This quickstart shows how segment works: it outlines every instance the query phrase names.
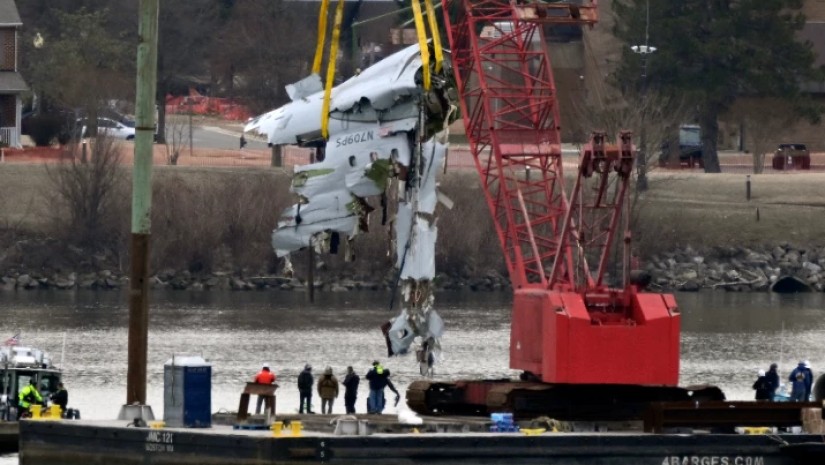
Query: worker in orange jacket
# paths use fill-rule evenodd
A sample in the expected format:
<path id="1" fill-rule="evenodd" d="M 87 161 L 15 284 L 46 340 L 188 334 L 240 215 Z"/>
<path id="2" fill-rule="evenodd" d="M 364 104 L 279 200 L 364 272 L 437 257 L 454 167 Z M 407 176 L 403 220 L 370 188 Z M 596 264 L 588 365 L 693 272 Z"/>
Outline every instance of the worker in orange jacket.
<path id="1" fill-rule="evenodd" d="M 262 384 L 269 385 L 275 384 L 276 379 L 276 375 L 270 370 L 269 364 L 264 363 L 260 371 L 255 375 L 254 382 L 258 384 Z M 264 402 L 264 396 L 259 395 L 257 399 L 255 414 L 260 414 L 262 406 Z"/>

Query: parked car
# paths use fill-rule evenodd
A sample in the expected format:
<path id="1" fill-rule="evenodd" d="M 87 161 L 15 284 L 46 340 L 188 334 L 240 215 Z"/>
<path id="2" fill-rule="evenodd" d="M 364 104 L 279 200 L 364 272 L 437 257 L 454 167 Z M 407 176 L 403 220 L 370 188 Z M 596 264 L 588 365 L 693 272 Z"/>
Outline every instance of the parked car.
<path id="1" fill-rule="evenodd" d="M 700 126 L 692 124 L 684 124 L 679 126 L 678 143 L 678 159 L 680 165 L 685 165 L 691 168 L 697 165 L 701 167 L 703 165 L 702 160 L 702 147 Z M 671 148 L 667 142 L 662 144 L 659 162 L 661 166 L 666 166 L 670 160 L 671 152 Z"/>
<path id="2" fill-rule="evenodd" d="M 810 170 L 810 153 L 805 144 L 789 143 L 779 144 L 779 145 L 772 158 L 772 165 L 773 169 L 778 170 L 799 169 L 806 170 Z"/>
<path id="3" fill-rule="evenodd" d="M 130 124 L 116 121 L 110 118 L 98 117 L 97 120 L 97 126 L 98 134 L 105 134 L 116 139 L 133 140 L 135 136 L 135 129 L 134 124 Z M 88 137 L 88 119 L 82 118 L 77 121 L 77 126 L 81 128 L 81 133 L 84 137 Z"/>

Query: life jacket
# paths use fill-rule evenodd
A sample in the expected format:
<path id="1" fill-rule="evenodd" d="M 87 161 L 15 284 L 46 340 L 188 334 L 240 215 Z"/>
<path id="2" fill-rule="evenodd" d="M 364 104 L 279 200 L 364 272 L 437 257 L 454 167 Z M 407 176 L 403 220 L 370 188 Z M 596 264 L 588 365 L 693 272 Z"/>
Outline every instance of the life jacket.
<path id="1" fill-rule="evenodd" d="M 259 384 L 271 384 L 275 381 L 276 377 L 271 371 L 262 370 L 257 374 L 255 378 L 255 382 Z"/>

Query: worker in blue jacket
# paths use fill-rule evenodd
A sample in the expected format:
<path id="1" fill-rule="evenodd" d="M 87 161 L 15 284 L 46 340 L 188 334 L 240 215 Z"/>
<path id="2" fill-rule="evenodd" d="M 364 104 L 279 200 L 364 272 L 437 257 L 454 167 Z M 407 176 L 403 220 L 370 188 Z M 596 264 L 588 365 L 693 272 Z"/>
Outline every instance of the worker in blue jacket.
<path id="1" fill-rule="evenodd" d="M 382 366 L 379 361 L 374 361 L 372 369 L 366 374 L 366 378 L 369 384 L 370 392 L 368 399 L 367 406 L 368 413 L 373 414 L 381 414 L 385 406 L 384 388 L 389 387 L 396 395 L 396 406 L 401 396 L 390 380 L 390 371 Z"/>
<path id="2" fill-rule="evenodd" d="M 804 369 L 806 373 L 806 377 L 805 382 L 806 383 L 805 390 L 805 400 L 807 401 L 811 399 L 814 376 L 808 360 L 803 361 Z"/>
<path id="3" fill-rule="evenodd" d="M 800 361 L 797 367 L 790 374 L 788 379 L 792 384 L 791 397 L 791 401 L 800 402 L 808 401 L 809 397 L 809 388 L 810 381 L 808 379 L 810 375 L 810 370 L 805 367 L 805 361 Z"/>

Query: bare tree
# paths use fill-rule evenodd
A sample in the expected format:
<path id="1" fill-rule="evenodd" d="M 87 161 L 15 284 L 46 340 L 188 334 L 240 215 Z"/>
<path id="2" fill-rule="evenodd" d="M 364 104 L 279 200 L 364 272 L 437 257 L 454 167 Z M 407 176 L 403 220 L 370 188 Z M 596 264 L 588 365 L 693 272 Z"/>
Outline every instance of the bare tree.
<path id="1" fill-rule="evenodd" d="M 647 91 L 644 95 L 631 99 L 616 92 L 610 93 L 610 99 L 604 96 L 579 105 L 576 110 L 578 120 L 592 129 L 602 131 L 612 136 L 616 135 L 622 130 L 630 130 L 633 134 L 633 142 L 637 149 L 637 162 L 632 181 L 634 188 L 630 200 L 630 210 L 625 212 L 625 219 L 634 237 L 642 237 L 640 223 L 641 214 L 648 198 L 642 195 L 646 188 L 640 190 L 639 179 L 647 181 L 649 173 L 661 165 L 669 164 L 675 150 L 671 150 L 674 146 L 678 147 L 678 131 L 681 123 L 690 120 L 691 111 L 689 106 L 685 101 L 652 91 Z M 612 247 L 613 268 L 608 272 L 615 281 L 620 275 L 620 267 L 621 241 L 616 241 Z M 649 181 L 650 187 L 656 183 L 669 182 L 671 177 L 659 178 Z M 640 252 L 635 246 L 634 254 L 639 256 Z M 645 137 L 640 137 L 643 132 Z"/>
<path id="2" fill-rule="evenodd" d="M 750 143 L 750 150 L 752 157 L 754 174 L 759 174 L 764 171 L 765 157 L 779 143 L 790 127 L 797 123 L 799 118 L 788 103 L 778 99 L 762 98 L 760 99 L 742 99 L 735 107 L 731 114 L 734 120 L 739 120 L 746 136 L 746 140 Z"/>
<path id="3" fill-rule="evenodd" d="M 80 163 L 77 145 L 68 160 L 53 166 L 46 165 L 52 188 L 44 194 L 53 212 L 52 222 L 56 235 L 63 237 L 67 242 L 81 246 L 90 246 L 95 247 L 115 242 L 118 238 L 119 226 L 118 213 L 124 208 L 118 208 L 126 178 L 120 166 L 121 152 L 115 140 L 109 137 L 101 136 L 90 139 L 90 160 L 86 163 Z"/>
<path id="4" fill-rule="evenodd" d="M 215 72 L 219 73 L 224 91 L 230 97 L 240 97 L 254 111 L 265 111 L 286 101 L 285 85 L 296 81 L 309 74 L 315 43 L 315 34 L 295 33 L 300 28 L 315 28 L 317 13 L 314 9 L 301 8 L 293 2 L 281 0 L 247 0 L 235 4 L 226 23 L 214 36 L 214 45 L 211 56 Z"/>
<path id="5" fill-rule="evenodd" d="M 166 98 L 168 94 L 179 95 L 188 93 L 189 87 L 196 83 L 209 83 L 209 56 L 216 44 L 209 39 L 220 26 L 222 5 L 230 2 L 217 2 L 213 0 L 188 0 L 184 2 L 160 2 L 158 58 L 157 102 L 158 108 L 157 117 L 158 143 L 166 144 L 165 138 L 169 133 L 166 129 Z"/>
<path id="6" fill-rule="evenodd" d="M 645 95 L 633 99 L 617 95 L 608 101 L 602 100 L 592 103 L 582 103 L 575 108 L 577 119 L 594 130 L 604 131 L 611 136 L 616 136 L 622 130 L 630 130 L 633 134 L 633 142 L 637 149 L 637 157 L 644 157 L 637 165 L 636 178 L 645 178 L 647 174 L 661 164 L 667 164 L 670 160 L 674 139 L 678 137 L 678 129 L 681 123 L 690 120 L 691 112 L 690 106 L 683 100 L 649 90 Z M 645 138 L 641 137 L 644 132 Z"/>
<path id="7" fill-rule="evenodd" d="M 183 149 L 188 138 L 189 131 L 191 131 L 191 115 L 187 116 L 183 115 L 173 115 L 167 119 L 165 127 L 166 134 L 164 138 L 167 157 L 167 161 L 169 165 L 176 165 Z"/>

